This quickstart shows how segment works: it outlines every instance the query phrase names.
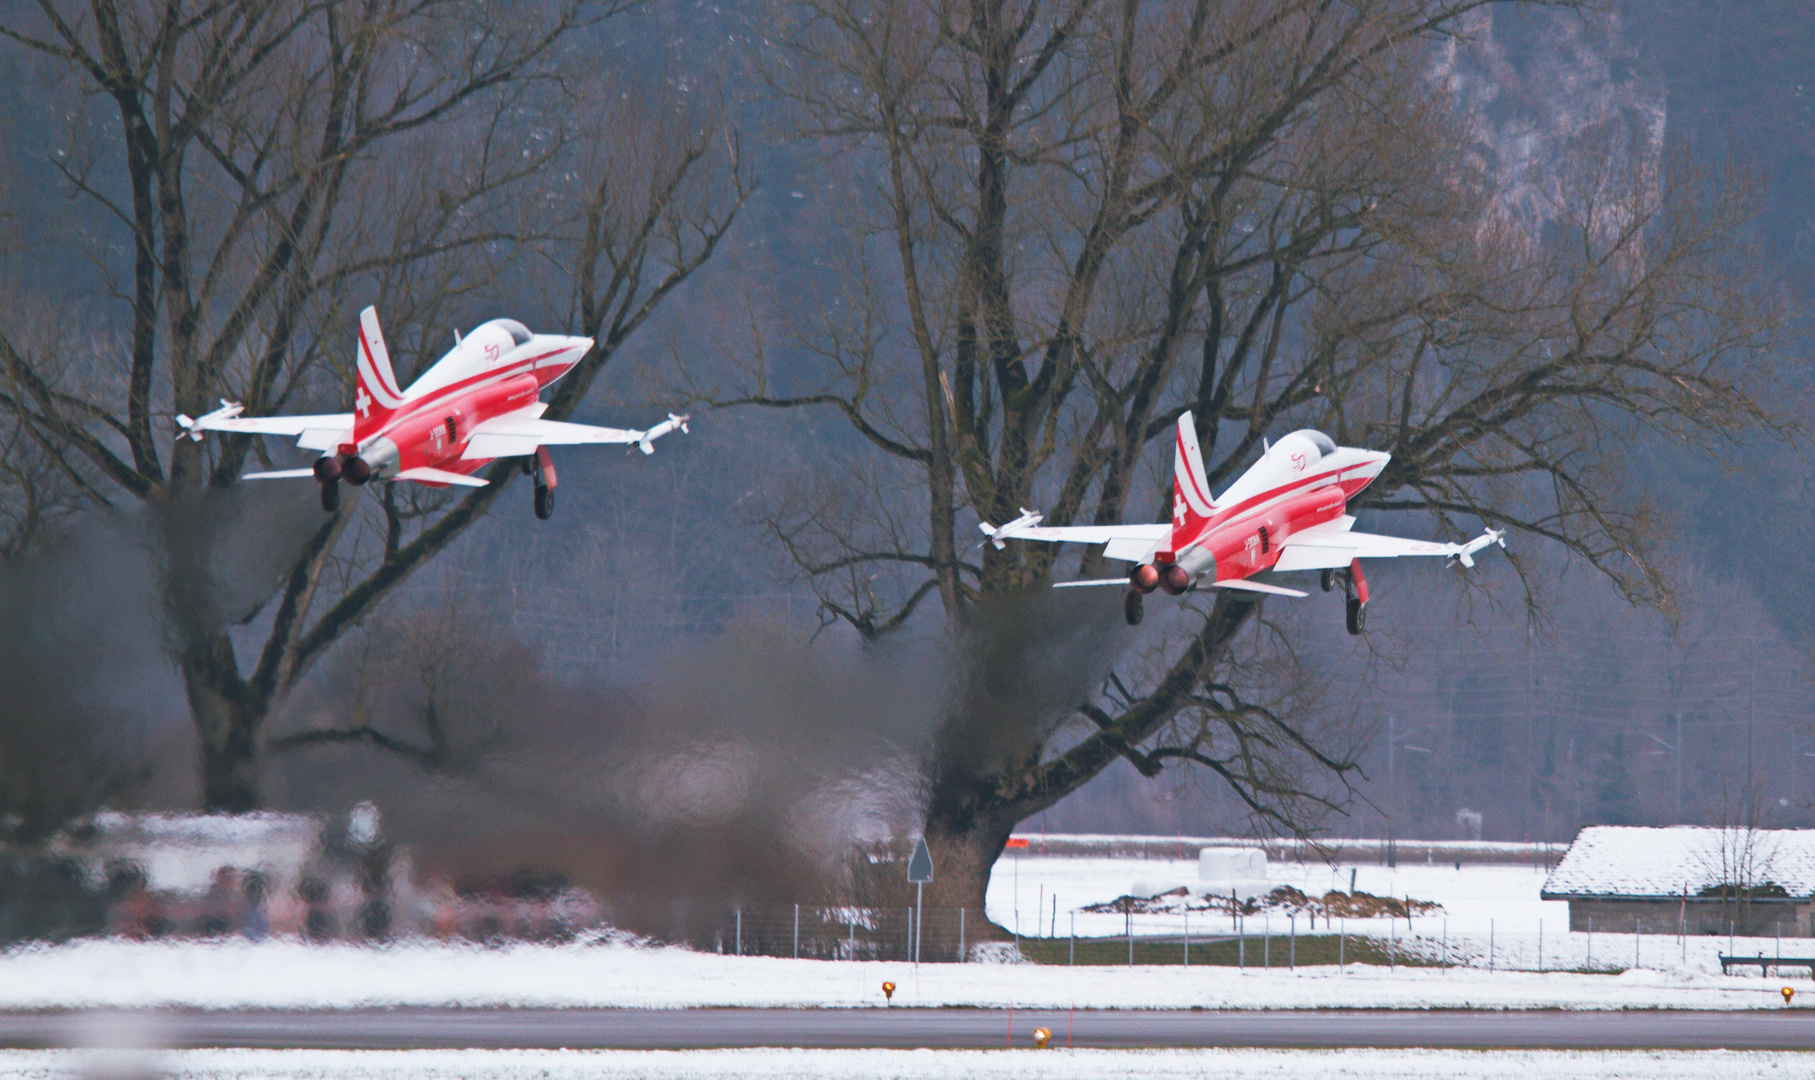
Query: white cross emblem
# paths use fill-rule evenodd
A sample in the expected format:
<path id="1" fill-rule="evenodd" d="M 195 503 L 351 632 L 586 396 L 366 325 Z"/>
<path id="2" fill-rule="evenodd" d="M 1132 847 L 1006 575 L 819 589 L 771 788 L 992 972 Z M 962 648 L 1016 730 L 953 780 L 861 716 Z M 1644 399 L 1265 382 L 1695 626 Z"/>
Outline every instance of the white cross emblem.
<path id="1" fill-rule="evenodd" d="M 372 400 L 362 386 L 357 389 L 356 396 L 356 411 L 363 418 L 369 410 Z"/>

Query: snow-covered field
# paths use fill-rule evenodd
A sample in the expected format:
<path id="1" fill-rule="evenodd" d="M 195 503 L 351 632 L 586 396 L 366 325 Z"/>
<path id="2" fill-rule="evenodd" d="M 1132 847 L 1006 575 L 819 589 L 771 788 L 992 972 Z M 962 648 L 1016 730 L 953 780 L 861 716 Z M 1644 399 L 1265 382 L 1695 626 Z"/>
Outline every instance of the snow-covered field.
<path id="1" fill-rule="evenodd" d="M 1376 864 L 1269 863 L 1269 879 L 1317 897 L 1333 889 L 1348 892 L 1352 870 L 1356 889 L 1376 895 L 1440 902 L 1447 911 L 1433 920 L 1415 919 L 1415 932 L 1438 936 L 1446 919 L 1450 935 L 1537 935 L 1540 920 L 1550 935 L 1567 928 L 1568 904 L 1538 899 L 1545 876 L 1543 865 L 1525 866 L 1402 864 L 1394 870 Z M 1033 937 L 1052 933 L 1057 898 L 1057 936 L 1068 936 L 1075 909 L 1126 895 L 1136 882 L 1184 882 L 1197 878 L 1196 855 L 1187 847 L 1188 860 L 1076 858 L 1005 855 L 994 868 L 986 899 L 992 920 Z M 1123 934 L 1123 915 L 1080 913 L 1075 914 L 1079 936 Z M 1178 932 L 1179 919 L 1136 916 L 1136 933 Z M 1393 931 L 1387 919 L 1349 920 L 1348 932 L 1387 935 Z M 1191 922 L 1209 932 L 1231 932 L 1231 919 L 1194 916 Z M 1255 935 L 1263 930 L 1259 919 L 1251 919 L 1246 931 Z M 1285 920 L 1275 918 L 1275 932 L 1286 933 Z"/>
<path id="2" fill-rule="evenodd" d="M 1085 1050 L 941 1051 L 776 1049 L 721 1051 L 314 1051 L 214 1050 L 171 1052 L 148 1059 L 101 1059 L 75 1052 L 0 1051 L 0 1077 L 39 1078 L 147 1074 L 179 1080 L 510 1080 L 526 1077 L 554 1080 L 630 1077 L 658 1080 L 837 1080 L 854 1077 L 942 1080 L 1093 1080 L 1125 1077 L 1146 1080 L 1190 1080 L 1210 1076 L 1240 1080 L 1301 1080 L 1305 1077 L 1365 1080 L 1380 1078 L 1498 1080 L 1626 1080 L 1724 1080 L 1743 1077 L 1807 1077 L 1815 1067 L 1808 1054 L 1755 1052 L 1558 1051 L 1196 1050 L 1118 1051 Z"/>
<path id="3" fill-rule="evenodd" d="M 1298 918 L 1295 926 L 1281 914 L 1247 917 L 1241 931 L 1250 937 L 1342 932 L 1397 939 L 1404 948 L 1424 956 L 1474 966 L 1493 967 L 1531 970 L 1652 968 L 1681 973 L 1719 974 L 1718 956 L 1732 948 L 1737 955 L 1811 955 L 1815 942 L 1802 938 L 1729 939 L 1724 937 L 1633 936 L 1632 927 L 1601 927 L 1593 934 L 1568 932 L 1568 903 L 1538 898 L 1546 876 L 1543 866 L 1402 864 L 1395 870 L 1377 864 L 1269 863 L 1269 881 L 1318 897 L 1331 890 L 1348 891 L 1352 872 L 1357 891 L 1441 903 L 1443 912 L 1408 922 L 1384 918 L 1339 920 L 1335 927 Z M 1079 937 L 1123 935 L 1127 930 L 1123 915 L 1076 910 L 1126 895 L 1136 883 L 1185 882 L 1196 878 L 1195 860 L 1024 857 L 1009 855 L 997 863 L 987 894 L 990 918 L 1027 936 L 1069 937 L 1074 928 Z M 1236 930 L 1228 914 L 1201 912 L 1190 915 L 1136 914 L 1131 918 L 1136 936 L 1166 935 L 1227 936 Z M 1274 946 L 1274 961 L 1286 954 Z"/>
<path id="4" fill-rule="evenodd" d="M 1781 986 L 1802 988 L 1793 1007 L 1815 1006 L 1815 987 L 1806 976 L 1721 976 L 1716 959 L 1727 939 L 1566 933 L 1567 905 L 1538 900 L 1543 873 L 1524 867 L 1403 865 L 1396 871 L 1364 864 L 1353 868 L 1361 891 L 1441 902 L 1443 914 L 1413 921 L 1348 920 L 1348 933 L 1395 937 L 1411 952 L 1459 964 L 1449 969 L 1311 966 L 1286 971 L 1290 925 L 1281 917 L 1247 919 L 1247 935 L 1273 934 L 1268 968 L 1258 941 L 1248 945 L 1249 967 L 1060 967 L 1013 964 L 854 963 L 725 956 L 619 943 L 484 948 L 409 941 L 387 947 L 308 945 L 288 939 L 201 944 L 100 940 L 0 952 L 0 1009 L 80 1007 L 321 1008 L 407 1006 L 642 1007 L 881 1007 L 881 982 L 898 983 L 897 1004 L 932 1006 L 1135 1008 L 1782 1008 Z M 1056 896 L 1058 935 L 1070 934 L 1073 909 L 1126 894 L 1135 879 L 1189 878 L 1196 868 L 1189 860 L 1008 857 L 998 864 L 988 895 L 991 918 L 1027 933 L 1053 931 Z M 1313 895 L 1348 886 L 1350 867 L 1275 862 L 1270 877 Z M 1122 935 L 1121 915 L 1080 914 L 1079 935 Z M 1137 935 L 1177 935 L 1184 925 L 1178 916 L 1135 916 Z M 1191 921 L 1193 937 L 1229 932 L 1229 916 L 1198 913 Z M 1772 954 L 1781 946 L 1771 939 L 1738 940 L 1737 952 Z M 1805 954 L 1807 939 L 1783 939 L 1783 954 Z M 1617 975 L 1557 971 L 1586 967 L 1622 971 Z"/>
<path id="5" fill-rule="evenodd" d="M 1641 969 L 1618 975 L 1329 966 L 1263 970 L 1204 967 L 1058 967 L 1027 964 L 937 964 L 859 963 L 724 956 L 626 945 L 518 946 L 506 948 L 309 946 L 280 941 L 193 945 L 98 941 L 14 951 L 0 957 L 0 1010 L 67 1007 L 324 1008 L 403 1006 L 675 1008 L 733 1006 L 846 1008 L 883 1006 L 882 981 L 896 982 L 896 1005 L 1044 1008 L 1567 1008 L 1783 1008 L 1779 988 L 1787 983 L 1805 988 L 1793 1007 L 1815 1009 L 1815 989 L 1805 977 L 1785 980 Z"/>

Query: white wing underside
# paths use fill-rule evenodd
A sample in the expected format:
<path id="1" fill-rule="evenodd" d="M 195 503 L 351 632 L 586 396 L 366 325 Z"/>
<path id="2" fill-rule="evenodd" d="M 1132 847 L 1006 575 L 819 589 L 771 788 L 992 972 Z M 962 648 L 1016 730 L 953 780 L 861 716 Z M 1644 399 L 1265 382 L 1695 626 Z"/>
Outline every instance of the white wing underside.
<path id="1" fill-rule="evenodd" d="M 474 429 L 462 459 L 471 460 L 531 455 L 542 445 L 621 444 L 637 443 L 643 436 L 644 432 L 539 419 L 548 404 L 539 402 L 522 409 L 481 422 Z"/>
<path id="2" fill-rule="evenodd" d="M 298 438 L 298 446 L 305 449 L 331 450 L 343 442 L 350 441 L 354 418 L 352 413 L 289 416 L 241 417 L 197 421 L 197 429 L 233 433 L 290 436 Z"/>
<path id="3" fill-rule="evenodd" d="M 1144 562 L 1159 545 L 1170 538 L 1173 527 L 1168 523 L 1100 526 L 1047 527 L 1043 526 L 1015 529 L 1011 538 L 1058 542 L 1105 544 L 1104 556 L 1109 559 L 1136 562 Z"/>
<path id="4" fill-rule="evenodd" d="M 1350 531 L 1355 519 L 1346 515 L 1340 519 L 1293 534 L 1282 543 L 1282 555 L 1272 569 L 1277 572 L 1346 567 L 1355 559 L 1392 558 L 1407 556 L 1452 556 L 1462 553 L 1463 545 L 1425 541 Z"/>
<path id="5" fill-rule="evenodd" d="M 489 481 L 484 478 L 428 467 L 417 467 L 399 472 L 393 479 L 449 485 L 475 487 L 487 486 Z"/>

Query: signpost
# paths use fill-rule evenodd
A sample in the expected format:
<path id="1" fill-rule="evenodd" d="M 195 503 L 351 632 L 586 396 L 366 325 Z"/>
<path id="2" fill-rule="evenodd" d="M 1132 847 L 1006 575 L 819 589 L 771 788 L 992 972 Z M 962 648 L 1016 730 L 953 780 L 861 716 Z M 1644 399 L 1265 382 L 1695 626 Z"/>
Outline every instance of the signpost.
<path id="1" fill-rule="evenodd" d="M 920 961 L 922 891 L 924 884 L 933 880 L 933 865 L 929 849 L 923 836 L 918 841 L 914 852 L 908 864 L 907 875 L 908 881 L 916 886 L 915 920 L 914 927 L 914 953 L 913 960 L 917 968 Z"/>

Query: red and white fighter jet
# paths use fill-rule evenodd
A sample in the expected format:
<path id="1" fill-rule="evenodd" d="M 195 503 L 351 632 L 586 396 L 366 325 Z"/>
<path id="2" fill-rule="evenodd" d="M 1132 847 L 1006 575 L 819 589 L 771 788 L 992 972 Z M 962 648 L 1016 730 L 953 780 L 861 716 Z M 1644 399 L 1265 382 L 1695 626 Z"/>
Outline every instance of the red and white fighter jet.
<path id="1" fill-rule="evenodd" d="M 558 444 L 635 444 L 646 454 L 654 453 L 653 440 L 676 429 L 687 432 L 688 416 L 673 416 L 645 431 L 591 426 L 540 419 L 546 407 L 538 393 L 568 372 L 594 343 L 591 338 L 531 333 L 514 319 L 495 319 L 476 328 L 404 391 L 398 387 L 374 307 L 361 311 L 354 413 L 243 418 L 243 406 L 222 400 L 222 408 L 198 418 L 178 415 L 180 430 L 199 442 L 205 431 L 294 436 L 301 448 L 325 451 L 310 468 L 244 474 L 244 479 L 312 477 L 320 483 L 322 508 L 330 513 L 338 508 L 340 481 L 358 486 L 373 481 L 413 481 L 429 486 L 484 486 L 490 481 L 471 475 L 497 458 L 521 457 L 525 472 L 535 477 L 534 507 L 537 518 L 551 517 L 557 477 L 547 446 Z"/>
<path id="2" fill-rule="evenodd" d="M 1348 501 L 1372 482 L 1391 459 L 1388 453 L 1338 446 L 1322 432 L 1306 429 L 1283 436 L 1217 499 L 1210 494 L 1191 413 L 1179 419 L 1175 447 L 1173 518 L 1172 523 L 1045 528 L 1040 513 L 1023 509 L 1023 516 L 999 528 L 980 522 L 980 528 L 999 550 L 1010 539 L 1106 544 L 1105 557 L 1136 563 L 1128 577 L 1123 611 L 1130 626 L 1141 622 L 1144 596 L 1159 588 L 1174 596 L 1202 586 L 1304 598 L 1306 592 L 1251 580 L 1256 573 L 1319 570 L 1322 590 L 1331 591 L 1339 581 L 1346 595 L 1346 626 L 1351 635 L 1362 632 L 1369 594 L 1360 559 L 1442 555 L 1471 568 L 1474 554 L 1493 543 L 1504 547 L 1504 530 L 1491 529 L 1464 544 L 1437 543 L 1351 531 L 1356 518 L 1346 513 Z M 1058 587 L 1121 584 L 1121 579 L 1064 582 Z"/>

